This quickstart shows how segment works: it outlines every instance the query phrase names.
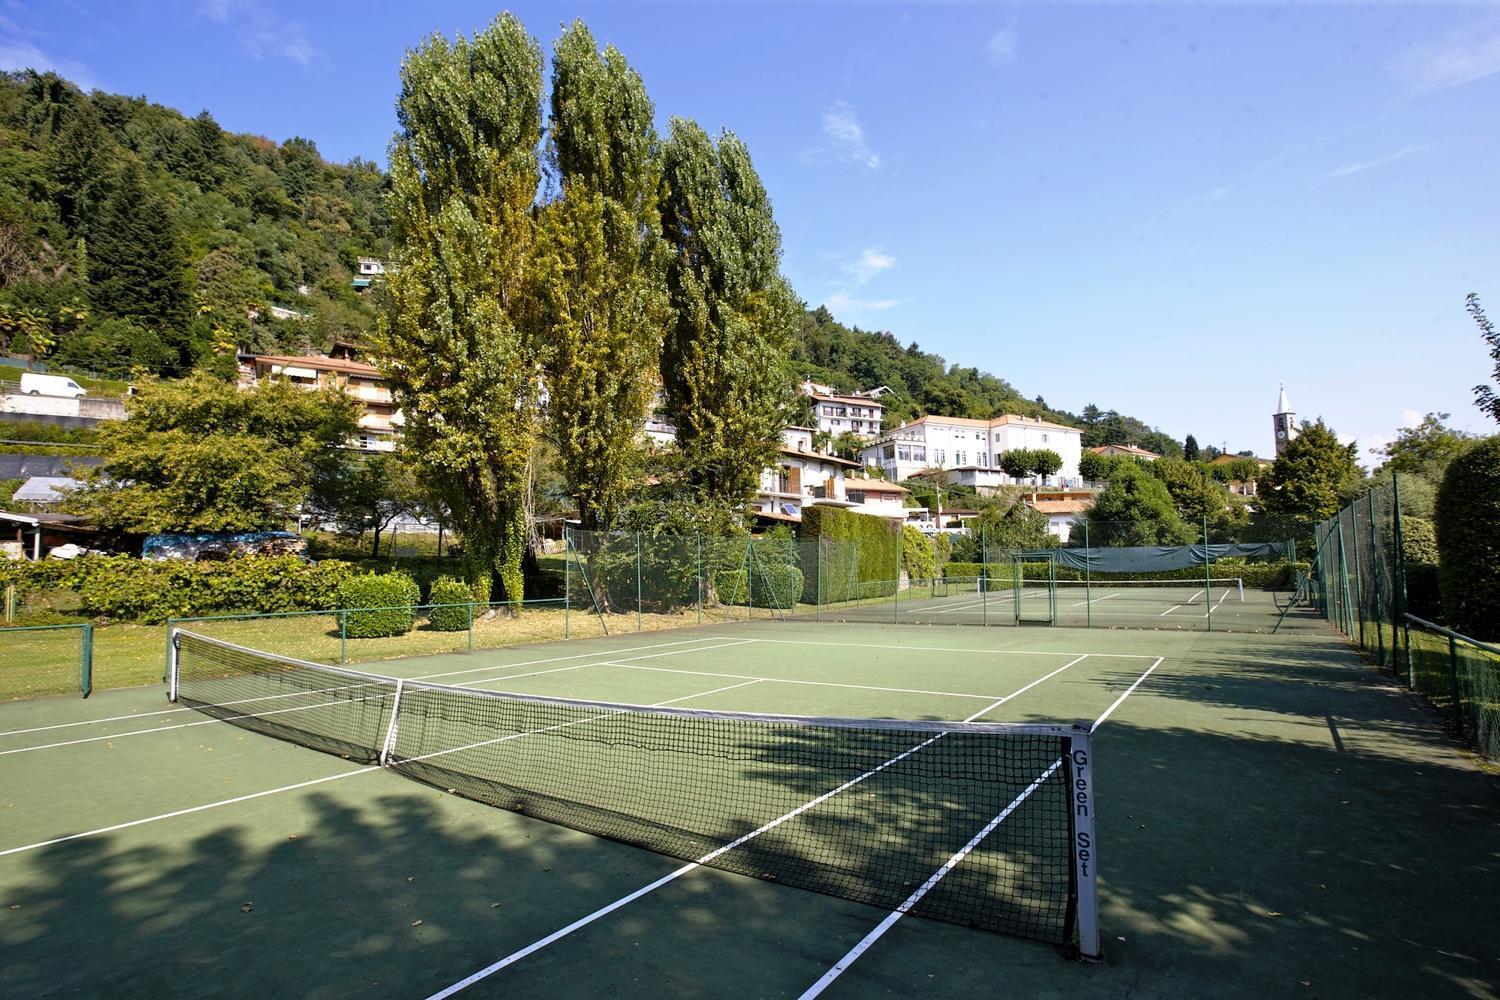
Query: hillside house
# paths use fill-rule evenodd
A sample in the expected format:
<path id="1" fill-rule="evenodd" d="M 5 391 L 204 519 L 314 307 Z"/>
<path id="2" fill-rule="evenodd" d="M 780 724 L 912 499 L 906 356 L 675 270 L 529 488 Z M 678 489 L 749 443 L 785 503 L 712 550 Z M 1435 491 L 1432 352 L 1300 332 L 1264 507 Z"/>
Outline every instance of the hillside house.
<path id="1" fill-rule="evenodd" d="M 866 465 L 877 467 L 893 481 L 901 481 L 930 470 L 941 470 L 944 482 L 981 489 L 1009 485 L 1030 484 L 1030 479 L 1017 479 L 1004 474 L 1000 464 L 1003 453 L 1018 448 L 1054 450 L 1063 460 L 1057 476 L 1046 478 L 1068 486 L 1079 483 L 1078 463 L 1081 456 L 1081 430 L 1038 418 L 1009 414 L 989 420 L 928 415 L 903 424 L 881 436 L 860 454 Z"/>
<path id="2" fill-rule="evenodd" d="M 309 390 L 334 386 L 362 403 L 362 412 L 358 419 L 359 433 L 351 445 L 369 451 L 392 451 L 403 419 L 383 375 L 376 367 L 353 360 L 320 356 L 242 355 L 238 357 L 239 385 L 248 386 L 263 378 L 280 377 Z"/>

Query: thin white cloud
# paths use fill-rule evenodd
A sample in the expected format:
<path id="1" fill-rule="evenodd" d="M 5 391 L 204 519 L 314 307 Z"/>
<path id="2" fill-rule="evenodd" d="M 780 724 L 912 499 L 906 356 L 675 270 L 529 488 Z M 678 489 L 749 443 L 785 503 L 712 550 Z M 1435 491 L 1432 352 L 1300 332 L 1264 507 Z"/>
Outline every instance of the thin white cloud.
<path id="1" fill-rule="evenodd" d="M 895 266 L 897 260 L 878 247 L 864 249 L 857 259 L 843 265 L 842 270 L 855 278 L 858 283 L 864 284 L 876 275 Z"/>
<path id="2" fill-rule="evenodd" d="M 1424 93 L 1463 85 L 1500 72 L 1500 23 L 1491 18 L 1481 24 L 1468 26 L 1437 41 L 1421 43 L 1406 50 L 1391 63 L 1391 70 L 1410 93 Z"/>
<path id="3" fill-rule="evenodd" d="M 834 313 L 855 313 L 883 311 L 893 308 L 901 303 L 901 299 L 859 299 L 840 291 L 828 296 L 824 304 Z"/>
<path id="4" fill-rule="evenodd" d="M 840 100 L 834 102 L 822 115 L 822 128 L 823 144 L 809 154 L 812 159 L 816 160 L 857 163 L 872 170 L 879 169 L 881 165 L 881 157 L 869 145 L 855 109 L 846 101 Z"/>
<path id="5" fill-rule="evenodd" d="M 1327 174 L 1327 178 L 1339 178 L 1377 168 L 1400 160 L 1427 147 L 1422 145 L 1411 145 L 1386 155 L 1369 160 L 1355 162 L 1343 165 L 1332 170 Z"/>
<path id="6" fill-rule="evenodd" d="M 85 91 L 94 89 L 97 85 L 92 73 L 84 64 L 75 61 L 52 58 L 32 44 L 24 41 L 2 41 L 0 45 L 0 70 L 13 71 L 31 69 L 41 72 L 54 72 L 71 81 Z"/>
<path id="7" fill-rule="evenodd" d="M 307 37 L 305 28 L 300 22 L 282 19 L 257 0 L 201 0 L 198 9 L 203 16 L 213 21 L 231 26 L 243 48 L 257 60 L 269 57 L 286 59 L 306 67 L 321 54 Z"/>
<path id="8" fill-rule="evenodd" d="M 995 32 L 989 39 L 986 45 L 986 52 L 990 61 L 997 65 L 1010 65 L 1015 61 L 1017 53 L 1017 42 L 1014 23 Z"/>
<path id="9" fill-rule="evenodd" d="M 1227 197 L 1233 190 L 1233 185 L 1221 185 L 1206 193 L 1201 199 L 1204 204 L 1211 204 L 1220 201 Z"/>

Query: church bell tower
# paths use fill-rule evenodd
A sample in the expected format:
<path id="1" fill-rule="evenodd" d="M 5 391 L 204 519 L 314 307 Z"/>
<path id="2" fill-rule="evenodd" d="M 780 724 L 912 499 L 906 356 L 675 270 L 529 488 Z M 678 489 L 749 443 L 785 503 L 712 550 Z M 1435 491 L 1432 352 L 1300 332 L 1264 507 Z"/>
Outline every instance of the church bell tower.
<path id="1" fill-rule="evenodd" d="M 1286 446 L 1296 435 L 1297 429 L 1293 412 L 1283 383 L 1280 389 L 1277 410 L 1273 415 L 1273 424 L 1275 447 L 1275 454 L 1279 457 L 1283 452 Z"/>

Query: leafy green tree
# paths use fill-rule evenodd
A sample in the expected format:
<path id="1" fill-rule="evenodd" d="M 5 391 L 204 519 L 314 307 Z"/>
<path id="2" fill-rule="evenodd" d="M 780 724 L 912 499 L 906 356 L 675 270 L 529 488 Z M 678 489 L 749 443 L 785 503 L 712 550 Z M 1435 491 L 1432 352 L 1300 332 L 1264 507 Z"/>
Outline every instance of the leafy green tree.
<path id="1" fill-rule="evenodd" d="M 82 487 L 67 500 L 71 510 L 90 515 L 103 527 L 139 533 L 244 531 L 278 527 L 291 517 L 317 481 L 336 475 L 346 455 L 341 449 L 356 431 L 357 402 L 336 389 L 311 392 L 282 380 L 265 380 L 246 390 L 197 371 L 180 382 L 143 378 L 137 395 L 127 402 L 129 419 L 105 424 L 98 433 L 104 463 L 85 472 Z"/>
<path id="2" fill-rule="evenodd" d="M 1164 483 L 1132 463 L 1122 463 L 1114 473 L 1107 487 L 1096 498 L 1086 517 L 1090 546 L 1182 545 L 1201 537 L 1200 530 L 1184 522 L 1177 511 L 1170 493 Z M 1083 533 L 1075 531 L 1074 536 L 1081 538 Z"/>
<path id="3" fill-rule="evenodd" d="M 1320 421 L 1303 425 L 1261 480 L 1259 494 L 1261 504 L 1268 513 L 1303 522 L 1319 521 L 1331 516 L 1340 509 L 1342 492 L 1363 477 L 1355 459 L 1355 444 L 1345 445 L 1339 442 L 1334 432 Z"/>
<path id="4" fill-rule="evenodd" d="M 1038 449 L 1033 452 L 1033 471 L 1045 480 L 1045 478 L 1056 474 L 1062 468 L 1063 460 L 1059 453 L 1051 449 Z"/>
<path id="5" fill-rule="evenodd" d="M 544 356 L 533 318 L 532 256 L 534 233 L 532 204 L 541 176 L 536 152 L 541 134 L 542 54 L 517 18 L 505 13 L 471 39 L 434 37 L 408 55 L 402 66 L 397 132 L 391 148 L 392 193 L 389 205 L 399 249 L 387 284 L 388 306 L 381 323 L 376 353 L 405 415 L 405 441 L 422 477 L 450 508 L 464 535 L 465 577 L 478 601 L 489 601 L 495 583 L 506 601 L 523 599 L 529 466 L 537 436 L 539 388 Z"/>
<path id="6" fill-rule="evenodd" d="M 120 171 L 100 209 L 89 245 L 90 296 L 97 310 L 161 332 L 163 340 L 175 346 L 184 340 L 190 305 L 186 255 L 180 239 L 172 205 L 147 182 L 144 170 L 132 160 Z"/>
<path id="7" fill-rule="evenodd" d="M 1478 326 L 1482 337 L 1486 343 L 1491 357 L 1495 363 L 1492 380 L 1500 387 L 1500 333 L 1486 314 L 1476 293 L 1470 293 L 1466 298 L 1466 306 L 1467 310 Z M 1497 422 L 1500 422 L 1500 395 L 1495 388 L 1482 384 L 1474 387 L 1473 391 L 1478 408 Z"/>
<path id="8" fill-rule="evenodd" d="M 664 340 L 661 365 L 667 414 L 677 428 L 687 484 L 707 510 L 720 513 L 740 509 L 756 489 L 759 473 L 773 460 L 793 386 L 787 359 L 796 306 L 789 287 L 779 273 L 780 237 L 767 196 L 742 140 L 725 131 L 717 144 L 694 122 L 673 118 L 664 152 L 663 230 L 671 247 L 666 281 L 675 315 Z"/>
<path id="9" fill-rule="evenodd" d="M 1446 413 L 1428 413 L 1416 427 L 1402 428 L 1395 439 L 1380 449 L 1372 449 L 1372 454 L 1383 455 L 1385 459 L 1382 469 L 1405 474 L 1421 476 L 1431 482 L 1440 482 L 1448 465 L 1467 450 L 1477 440 L 1476 436 L 1447 426 L 1445 422 L 1450 415 Z"/>
<path id="10" fill-rule="evenodd" d="M 1491 437 L 1473 446 L 1449 465 L 1436 495 L 1435 518 L 1442 603 L 1446 622 L 1457 630 L 1480 640 L 1500 639 L 1500 436 Z"/>
<path id="11" fill-rule="evenodd" d="M 548 161 L 561 187 L 561 198 L 542 208 L 537 235 L 537 280 L 542 338 L 548 346 L 547 387 L 552 428 L 562 468 L 585 530 L 607 529 L 641 476 L 644 447 L 639 430 L 658 388 L 661 336 L 670 315 L 664 284 L 665 251 L 656 200 L 661 180 L 652 105 L 640 78 L 612 46 L 602 53 L 580 20 L 565 30 L 554 50 Z"/>
<path id="12" fill-rule="evenodd" d="M 980 562 L 982 557 L 992 561 L 1002 558 L 1004 553 L 1012 550 L 1050 548 L 1056 541 L 1048 532 L 1048 517 L 1025 504 L 1021 490 L 1003 490 L 993 501 L 983 506 L 980 516 L 971 521 L 966 531 L 954 537 L 951 550 L 953 560 L 960 562 Z"/>
<path id="13" fill-rule="evenodd" d="M 1191 462 L 1195 462 L 1199 460 L 1200 456 L 1200 449 L 1195 437 L 1188 433 L 1183 444 L 1183 456 L 1186 461 Z"/>
<path id="14" fill-rule="evenodd" d="M 320 470 L 326 473 L 314 482 L 305 510 L 321 523 L 330 524 L 338 534 L 357 539 L 369 532 L 372 536 L 371 558 L 378 556 L 381 534 L 399 516 L 423 512 L 425 497 L 411 464 L 400 454 L 375 452 L 371 453 L 351 453 L 347 461 Z"/>
<path id="15" fill-rule="evenodd" d="M 1035 473 L 1037 464 L 1037 456 L 1035 450 L 1024 448 L 1015 448 L 1004 452 L 1000 457 L 1000 468 L 1008 475 L 1019 481 Z"/>
<path id="16" fill-rule="evenodd" d="M 1079 465 L 1080 475 L 1084 480 L 1091 482 L 1103 482 L 1109 479 L 1117 463 L 1113 457 L 1086 449 L 1081 453 Z"/>

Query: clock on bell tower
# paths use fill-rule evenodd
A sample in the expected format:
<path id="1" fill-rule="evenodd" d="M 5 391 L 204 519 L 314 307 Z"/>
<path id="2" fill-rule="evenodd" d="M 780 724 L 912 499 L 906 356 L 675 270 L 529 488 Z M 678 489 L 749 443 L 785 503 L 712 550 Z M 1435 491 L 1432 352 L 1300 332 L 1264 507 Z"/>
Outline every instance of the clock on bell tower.
<path id="1" fill-rule="evenodd" d="M 1297 429 L 1294 415 L 1283 383 L 1280 389 L 1277 410 L 1273 415 L 1273 429 L 1275 437 L 1275 454 L 1279 457 L 1287 445 L 1296 435 Z"/>

